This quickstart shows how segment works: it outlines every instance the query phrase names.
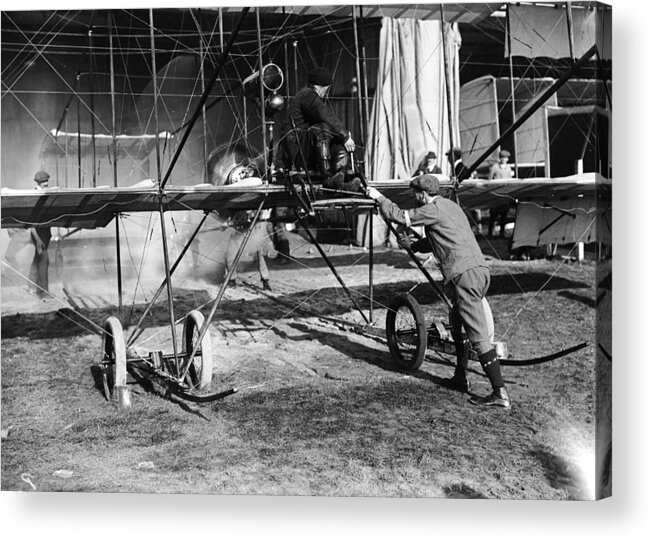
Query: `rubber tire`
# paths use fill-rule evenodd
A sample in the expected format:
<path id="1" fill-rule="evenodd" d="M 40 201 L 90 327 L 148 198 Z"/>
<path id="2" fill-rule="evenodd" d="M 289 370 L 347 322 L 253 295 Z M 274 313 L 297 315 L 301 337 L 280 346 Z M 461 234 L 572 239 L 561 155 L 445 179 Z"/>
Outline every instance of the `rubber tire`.
<path id="1" fill-rule="evenodd" d="M 427 330 L 422 309 L 414 297 L 409 294 L 403 294 L 394 298 L 390 303 L 386 319 L 386 335 L 391 356 L 394 363 L 398 368 L 413 371 L 418 369 L 424 360 L 427 347 Z M 405 350 L 404 346 L 401 347 L 401 339 L 398 333 L 403 328 L 397 328 L 397 324 L 401 324 L 402 318 L 398 316 L 406 311 L 410 318 L 408 330 L 412 330 L 416 333 L 410 346 L 415 348 L 410 351 Z"/>
<path id="2" fill-rule="evenodd" d="M 127 380 L 126 344 L 122 325 L 117 317 L 111 316 L 104 323 L 103 344 L 102 374 L 105 398 L 110 402 L 114 397 L 116 386 L 126 387 Z"/>
<path id="3" fill-rule="evenodd" d="M 188 371 L 187 377 L 189 385 L 194 389 L 202 391 L 207 390 L 212 385 L 213 363 L 212 343 L 209 330 L 207 331 Z M 183 352 L 190 355 L 195 344 L 195 340 L 205 321 L 204 316 L 197 310 L 193 310 L 187 316 L 184 322 L 183 333 Z"/>

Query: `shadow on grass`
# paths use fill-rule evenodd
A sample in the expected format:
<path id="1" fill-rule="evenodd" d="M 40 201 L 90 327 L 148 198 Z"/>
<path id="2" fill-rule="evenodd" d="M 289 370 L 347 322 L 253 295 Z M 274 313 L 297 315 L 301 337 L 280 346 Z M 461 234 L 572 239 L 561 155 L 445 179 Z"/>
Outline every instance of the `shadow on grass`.
<path id="1" fill-rule="evenodd" d="M 578 302 L 587 306 L 587 307 L 594 308 L 596 307 L 596 301 L 594 298 L 584 295 L 576 294 L 570 291 L 562 291 L 558 293 L 561 297 Z"/>
<path id="2" fill-rule="evenodd" d="M 216 320 L 231 321 L 251 320 L 253 313 L 255 319 L 279 319 L 278 303 L 294 307 L 309 301 L 305 310 L 313 316 L 339 316 L 351 311 L 352 306 L 339 287 L 326 287 L 275 296 L 263 296 L 253 299 L 224 298 L 216 312 Z M 66 337 L 98 333 L 107 317 L 116 315 L 117 309 L 113 306 L 98 308 L 82 308 L 77 311 L 67 308 L 47 313 L 19 313 L 2 317 L 2 338 L 28 337 L 35 339 Z M 585 289 L 587 284 L 539 272 L 510 275 L 497 275 L 492 278 L 488 296 L 525 293 L 541 290 Z M 177 313 L 185 313 L 199 306 L 207 306 L 200 310 L 206 315 L 210 310 L 213 298 L 205 289 L 188 289 L 176 288 L 174 294 L 174 302 Z M 374 288 L 374 300 L 379 305 L 388 305 L 393 297 L 412 288 L 416 282 L 409 280 L 395 283 L 380 284 Z M 168 303 L 163 299 L 158 302 L 142 325 L 145 328 L 169 325 Z M 422 283 L 412 291 L 412 295 L 422 304 L 433 304 L 442 302 L 428 285 Z M 136 304 L 124 310 L 124 327 L 136 323 L 147 308 L 147 304 Z M 349 288 L 354 297 L 364 299 L 368 292 L 368 286 L 358 286 Z"/>
<path id="3" fill-rule="evenodd" d="M 576 466 L 557 455 L 553 453 L 547 448 L 543 447 L 539 447 L 531 452 L 532 456 L 537 459 L 542 466 L 547 480 L 550 486 L 555 489 L 562 489 L 568 493 L 568 498 L 574 500 L 580 500 L 585 498 L 581 496 L 582 486 L 582 480 Z"/>
<path id="4" fill-rule="evenodd" d="M 352 359 L 362 361 L 388 372 L 403 373 L 423 380 L 427 380 L 441 386 L 445 386 L 444 379 L 422 371 L 412 371 L 401 369 L 392 362 L 388 349 L 381 351 L 347 339 L 345 333 L 332 333 L 319 331 L 308 325 L 300 323 L 292 323 L 288 326 L 305 334 L 301 336 L 289 335 L 276 327 L 272 330 L 282 339 L 296 341 L 312 341 L 316 340 L 327 346 L 344 354 Z M 451 362 L 446 362 L 442 359 L 428 358 L 429 363 L 445 366 L 450 366 Z"/>

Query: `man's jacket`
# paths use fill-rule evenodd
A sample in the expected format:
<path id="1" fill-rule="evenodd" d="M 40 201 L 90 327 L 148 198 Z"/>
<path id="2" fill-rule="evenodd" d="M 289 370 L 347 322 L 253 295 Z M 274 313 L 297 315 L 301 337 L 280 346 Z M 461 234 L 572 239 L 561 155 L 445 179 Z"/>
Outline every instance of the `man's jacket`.
<path id="1" fill-rule="evenodd" d="M 300 131 L 305 131 L 311 126 L 321 123 L 326 123 L 330 127 L 331 131 L 341 137 L 343 141 L 347 140 L 350 134 L 341 121 L 319 96 L 314 88 L 310 86 L 306 86 L 299 90 L 292 99 L 289 109 L 289 129 L 295 128 Z"/>
<path id="2" fill-rule="evenodd" d="M 449 200 L 438 196 L 430 203 L 414 209 L 404 210 L 382 195 L 378 200 L 381 213 L 385 218 L 401 225 L 409 226 L 424 226 L 434 254 L 441 265 L 441 271 L 446 282 L 469 269 L 482 266 L 487 266 L 485 259 L 473 234 L 468 220 L 460 206 Z"/>

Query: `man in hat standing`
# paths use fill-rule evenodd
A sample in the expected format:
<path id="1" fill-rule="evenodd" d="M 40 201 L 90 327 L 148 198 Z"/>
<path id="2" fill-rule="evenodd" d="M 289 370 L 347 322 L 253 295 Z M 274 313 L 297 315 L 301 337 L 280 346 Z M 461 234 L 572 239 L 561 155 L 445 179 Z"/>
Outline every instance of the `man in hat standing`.
<path id="1" fill-rule="evenodd" d="M 441 169 L 436 162 L 437 156 L 434 151 L 429 151 L 425 157 L 421 162 L 418 168 L 412 176 L 417 176 L 423 174 L 443 174 Z"/>
<path id="2" fill-rule="evenodd" d="M 317 67 L 308 74 L 308 85 L 299 90 L 293 98 L 289 107 L 286 132 L 281 150 L 283 166 L 288 167 L 293 164 L 297 169 L 302 168 L 306 170 L 317 166 L 324 179 L 323 184 L 325 188 L 340 189 L 347 191 L 357 191 L 360 183 L 358 179 L 345 183 L 345 172 L 349 165 L 348 154 L 354 152 L 355 144 L 350 132 L 343 123 L 325 102 L 324 99 L 332 83 L 332 74 L 327 68 Z"/>
<path id="3" fill-rule="evenodd" d="M 501 150 L 499 153 L 499 162 L 493 164 L 489 171 L 488 180 L 501 179 L 511 179 L 514 175 L 511 165 L 507 163 L 511 155 L 508 150 Z M 495 223 L 499 223 L 500 229 L 500 237 L 504 237 L 507 223 L 508 213 L 511 207 L 511 203 L 507 203 L 489 210 L 489 219 L 488 236 L 492 236 Z"/>
<path id="4" fill-rule="evenodd" d="M 452 147 L 446 154 L 447 158 L 452 167 L 453 175 L 460 184 L 464 180 L 470 177 L 470 172 L 463 162 L 462 159 L 462 153 L 461 148 L 457 147 Z"/>
<path id="5" fill-rule="evenodd" d="M 49 292 L 49 282 L 48 278 L 49 264 L 48 248 L 51 237 L 51 232 L 49 227 L 35 227 L 30 229 L 30 234 L 32 243 L 35 249 L 34 255 L 30 270 L 29 277 L 30 282 L 35 284 L 35 293 L 40 298 L 46 298 Z M 45 189 L 49 186 L 49 180 L 50 176 L 46 171 L 40 170 L 35 174 L 34 179 L 37 191 Z"/>
<path id="6" fill-rule="evenodd" d="M 454 375 L 448 382 L 452 388 L 465 392 L 470 392 L 470 385 L 466 374 L 471 344 L 478 355 L 480 363 L 492 386 L 492 392 L 484 398 L 472 396 L 470 402 L 476 405 L 510 408 L 510 400 L 502 377 L 500 364 L 492 342 L 492 315 L 485 297 L 490 283 L 490 276 L 487 264 L 462 209 L 451 200 L 438 196 L 438 179 L 428 174 L 414 178 L 410 183 L 417 205 L 415 209 L 403 210 L 374 188 L 367 188 L 367 195 L 378 202 L 380 211 L 385 218 L 405 227 L 424 226 L 427 242 L 440 263 L 445 283 L 451 285 L 453 306 L 450 315 L 452 334 L 455 344 L 457 363 Z"/>
<path id="7" fill-rule="evenodd" d="M 508 162 L 511 154 L 508 150 L 501 150 L 499 153 L 499 162 L 493 164 L 490 168 L 488 178 L 489 180 L 496 179 L 508 179 L 514 176 L 513 170 L 511 166 Z"/>

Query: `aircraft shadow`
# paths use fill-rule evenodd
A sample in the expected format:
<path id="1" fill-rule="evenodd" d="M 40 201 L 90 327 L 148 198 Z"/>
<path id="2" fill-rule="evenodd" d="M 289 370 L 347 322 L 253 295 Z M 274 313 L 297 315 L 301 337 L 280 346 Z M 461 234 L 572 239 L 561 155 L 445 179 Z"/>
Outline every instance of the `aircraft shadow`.
<path id="1" fill-rule="evenodd" d="M 557 294 L 567 299 L 576 301 L 585 305 L 591 308 L 595 308 L 597 302 L 594 298 L 587 296 L 574 293 L 570 291 L 562 291 Z"/>
<path id="2" fill-rule="evenodd" d="M 336 317 L 355 310 L 347 297 L 338 286 L 288 293 L 267 295 L 260 292 L 259 297 L 246 300 L 224 297 L 215 314 L 215 320 L 230 321 L 275 320 L 287 314 L 293 316 Z M 118 314 L 115 306 L 94 307 L 77 303 L 76 309 L 64 308 L 45 313 L 20 313 L 2 316 L 2 338 L 29 337 L 33 339 L 43 339 L 75 336 L 98 333 L 107 317 Z M 543 285 L 546 290 L 584 289 L 589 287 L 584 283 L 541 273 L 525 273 L 512 276 L 504 275 L 493 276 L 488 296 L 538 291 Z M 402 282 L 377 284 L 374 288 L 374 301 L 376 306 L 387 306 L 396 295 L 414 289 L 410 292 L 422 305 L 433 305 L 442 302 L 427 283 L 422 283 L 414 288 L 415 281 L 400 281 Z M 174 293 L 175 315 L 180 316 L 199 306 L 203 306 L 202 311 L 206 314 L 210 309 L 212 298 L 205 289 L 189 289 L 177 288 Z M 167 302 L 160 299 L 142 325 L 145 328 L 167 325 L 169 320 Z M 147 307 L 144 303 L 124 308 L 125 327 L 136 323 Z M 363 310 L 368 310 L 368 286 L 350 287 L 352 295 Z M 256 288 L 252 286 L 248 288 L 256 292 Z M 577 300 L 577 294 L 570 298 Z"/>

